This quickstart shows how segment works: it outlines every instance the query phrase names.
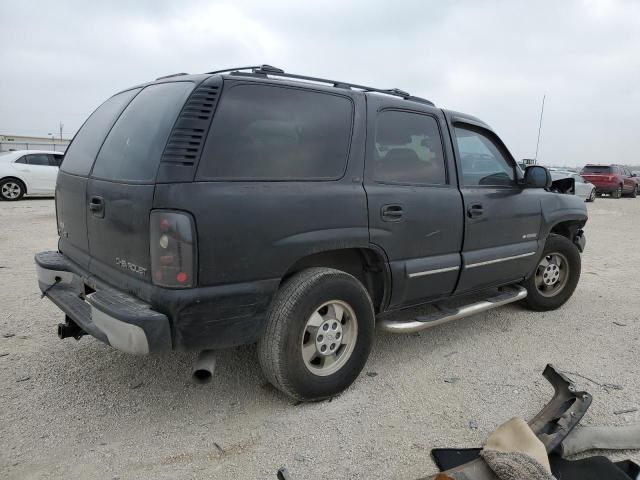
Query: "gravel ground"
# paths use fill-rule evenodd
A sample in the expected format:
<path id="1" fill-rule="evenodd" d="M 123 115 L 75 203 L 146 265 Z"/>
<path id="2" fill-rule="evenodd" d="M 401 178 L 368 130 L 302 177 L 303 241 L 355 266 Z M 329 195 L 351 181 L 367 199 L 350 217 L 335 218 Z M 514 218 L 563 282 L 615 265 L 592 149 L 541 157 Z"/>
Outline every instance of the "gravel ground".
<path id="1" fill-rule="evenodd" d="M 594 395 L 594 402 L 582 424 L 613 425 L 640 422 L 640 412 L 616 414 L 619 410 L 640 408 L 638 381 L 640 373 L 640 286 L 639 277 L 640 200 L 599 198 L 590 208 L 582 279 L 572 299 L 558 312 L 534 313 L 513 305 L 410 336 L 379 334 L 365 371 L 350 389 L 330 402 L 296 405 L 266 383 L 259 369 L 254 346 L 221 352 L 214 382 L 203 387 L 191 384 L 188 377 L 195 355 L 183 353 L 137 357 L 123 354 L 91 338 L 60 341 L 54 332 L 63 315 L 48 299 L 41 300 L 36 283 L 33 254 L 56 246 L 54 203 L 48 198 L 0 204 L 0 378 L 0 478 L 156 479 L 209 478 L 274 479 L 276 470 L 286 464 L 294 479 L 383 478 L 411 479 L 436 472 L 428 452 L 434 447 L 470 447 L 480 445 L 490 432 L 512 416 L 532 417 L 553 394 L 541 374 L 546 362 L 583 376 L 574 379 Z M 622 452 L 614 457 L 640 459 L 639 452 Z"/>

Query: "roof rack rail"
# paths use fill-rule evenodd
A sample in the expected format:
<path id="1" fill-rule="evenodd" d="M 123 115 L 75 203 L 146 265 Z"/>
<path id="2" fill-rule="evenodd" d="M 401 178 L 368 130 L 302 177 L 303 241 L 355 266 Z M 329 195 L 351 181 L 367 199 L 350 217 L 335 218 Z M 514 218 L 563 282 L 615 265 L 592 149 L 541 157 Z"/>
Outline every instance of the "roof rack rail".
<path id="1" fill-rule="evenodd" d="M 350 89 L 355 89 L 367 92 L 374 92 L 399 97 L 408 100 L 427 104 L 431 106 L 435 106 L 435 104 L 429 100 L 419 97 L 413 96 L 407 92 L 396 88 L 388 89 L 382 89 L 340 81 L 302 75 L 286 73 L 282 69 L 265 64 L 262 65 L 232 68 L 214 71 L 205 73 L 210 74 L 229 73 L 241 74 L 241 71 L 249 70 L 249 72 L 242 72 L 243 75 L 247 74 L 251 75 L 272 76 L 313 82 L 327 84 L 337 88 Z"/>
<path id="2" fill-rule="evenodd" d="M 156 81 L 173 77 L 180 76 L 188 75 L 189 74 L 185 72 L 182 72 L 178 73 L 161 76 L 155 79 Z"/>

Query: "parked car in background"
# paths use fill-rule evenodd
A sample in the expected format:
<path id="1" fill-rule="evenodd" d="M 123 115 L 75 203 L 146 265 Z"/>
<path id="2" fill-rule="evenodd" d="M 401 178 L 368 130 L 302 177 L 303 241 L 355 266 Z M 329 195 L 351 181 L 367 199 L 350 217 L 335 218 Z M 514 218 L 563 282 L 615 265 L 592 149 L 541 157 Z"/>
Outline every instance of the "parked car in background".
<path id="1" fill-rule="evenodd" d="M 20 150 L 0 154 L 0 196 L 1 200 L 13 201 L 21 199 L 25 195 L 54 195 L 58 170 L 64 155 L 60 152 L 32 150 Z"/>
<path id="2" fill-rule="evenodd" d="M 619 165 L 599 165 L 589 164 L 584 167 L 581 172 L 582 177 L 596 186 L 596 194 L 609 194 L 614 198 L 619 198 L 624 195 L 628 195 L 635 199 L 638 192 L 638 186 L 635 178 L 626 167 Z"/>
<path id="3" fill-rule="evenodd" d="M 596 189 L 595 185 L 587 181 L 581 176 L 573 172 L 551 168 L 550 170 L 552 179 L 553 180 L 551 190 L 560 193 L 573 194 L 583 199 L 587 202 L 593 202 L 596 197 Z"/>
<path id="4" fill-rule="evenodd" d="M 640 171 L 632 171 L 631 174 L 634 179 L 635 179 L 636 183 L 636 193 L 640 195 Z"/>

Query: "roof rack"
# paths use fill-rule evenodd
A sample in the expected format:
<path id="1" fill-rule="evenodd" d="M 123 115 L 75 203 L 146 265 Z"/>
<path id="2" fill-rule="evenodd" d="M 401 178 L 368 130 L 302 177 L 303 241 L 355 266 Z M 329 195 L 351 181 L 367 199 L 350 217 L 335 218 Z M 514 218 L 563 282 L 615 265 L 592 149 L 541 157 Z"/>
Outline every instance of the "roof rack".
<path id="1" fill-rule="evenodd" d="M 248 75 L 269 76 L 279 77 L 327 84 L 337 88 L 350 89 L 356 89 L 365 92 L 374 92 L 399 97 L 408 100 L 423 103 L 432 106 L 436 105 L 429 100 L 419 97 L 413 96 L 407 92 L 396 88 L 388 89 L 380 89 L 346 82 L 294 74 L 286 73 L 282 69 L 265 64 L 255 66 L 239 67 L 207 72 L 207 74 L 215 74 L 224 73 Z M 242 72 L 248 70 L 250 72 Z"/>

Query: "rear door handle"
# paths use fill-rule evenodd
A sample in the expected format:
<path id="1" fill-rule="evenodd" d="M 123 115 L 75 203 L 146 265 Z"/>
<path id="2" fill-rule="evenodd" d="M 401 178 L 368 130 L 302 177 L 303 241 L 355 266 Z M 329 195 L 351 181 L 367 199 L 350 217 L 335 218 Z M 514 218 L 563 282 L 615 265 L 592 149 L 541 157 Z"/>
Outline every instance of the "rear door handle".
<path id="1" fill-rule="evenodd" d="M 381 216 L 384 221 L 400 221 L 403 216 L 403 209 L 402 205 L 396 204 L 390 204 L 382 206 L 381 211 Z"/>
<path id="2" fill-rule="evenodd" d="M 104 218 L 104 199 L 99 196 L 93 196 L 90 200 L 89 205 L 89 209 L 93 215 L 99 218 Z"/>
<path id="3" fill-rule="evenodd" d="M 470 219 L 471 218 L 476 218 L 482 216 L 484 213 L 483 206 L 480 204 L 473 204 L 468 207 L 467 213 Z"/>

